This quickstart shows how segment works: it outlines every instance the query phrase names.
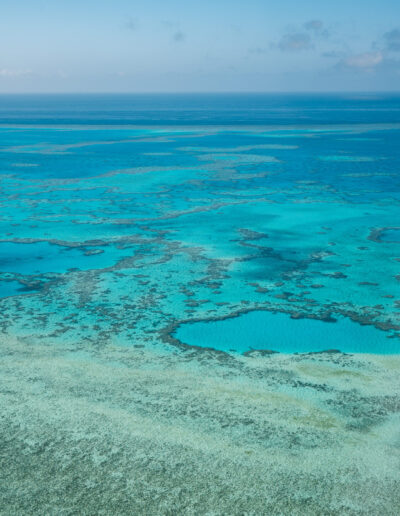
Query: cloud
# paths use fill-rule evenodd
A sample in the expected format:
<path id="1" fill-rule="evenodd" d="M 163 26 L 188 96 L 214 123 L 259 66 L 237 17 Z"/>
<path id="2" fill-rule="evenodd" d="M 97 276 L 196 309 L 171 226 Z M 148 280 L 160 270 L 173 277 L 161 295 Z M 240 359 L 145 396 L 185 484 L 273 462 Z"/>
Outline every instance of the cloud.
<path id="1" fill-rule="evenodd" d="M 267 53 L 269 51 L 265 48 L 260 47 L 256 47 L 254 48 L 250 48 L 248 49 L 248 53 L 251 54 L 262 55 Z"/>
<path id="2" fill-rule="evenodd" d="M 23 70 L 11 69 L 3 68 L 5 69 L 0 69 L 0 77 L 4 77 L 13 78 L 30 75 L 33 72 L 30 70 Z"/>
<path id="3" fill-rule="evenodd" d="M 400 29 L 394 29 L 385 33 L 383 37 L 385 44 L 385 48 L 386 50 L 395 52 L 400 51 Z"/>
<path id="4" fill-rule="evenodd" d="M 169 31 L 171 35 L 172 41 L 178 43 L 183 42 L 186 38 L 186 34 L 181 30 L 180 25 L 180 24 L 174 21 L 167 20 L 163 20 L 165 21 L 162 21 L 162 25 Z"/>
<path id="5" fill-rule="evenodd" d="M 352 55 L 341 61 L 339 64 L 341 64 L 348 68 L 363 70 L 372 70 L 383 61 L 384 57 L 381 51 L 377 51 L 375 52 L 366 52 L 359 54 Z"/>
<path id="6" fill-rule="evenodd" d="M 185 35 L 182 31 L 176 31 L 173 35 L 173 41 L 177 42 L 181 42 L 185 40 L 186 36 Z"/>
<path id="7" fill-rule="evenodd" d="M 315 43 L 319 41 L 323 38 L 329 38 L 330 34 L 324 27 L 324 24 L 321 20 L 313 19 L 306 22 L 300 27 L 295 28 L 288 31 L 282 37 L 278 44 L 273 44 L 272 47 L 278 47 L 281 51 L 288 52 L 294 52 L 312 49 L 315 47 Z"/>
<path id="8" fill-rule="evenodd" d="M 124 26 L 126 29 L 133 31 L 137 30 L 138 26 L 138 20 L 135 18 L 129 17 L 125 23 Z"/>
<path id="9" fill-rule="evenodd" d="M 309 31 L 314 31 L 318 32 L 318 31 L 322 30 L 323 26 L 323 22 L 320 20 L 311 20 L 305 23 L 304 24 L 304 28 Z"/>
<path id="10" fill-rule="evenodd" d="M 400 72 L 400 60 L 393 58 L 393 52 L 400 52 L 400 28 L 395 28 L 386 32 L 376 41 L 371 43 L 370 49 L 364 52 L 355 54 L 348 53 L 341 55 L 335 51 L 322 53 L 322 57 L 336 57 L 338 61 L 335 66 L 338 69 L 351 69 L 354 71 L 369 72 L 379 71 L 380 75 L 397 74 Z"/>
<path id="11" fill-rule="evenodd" d="M 290 33 L 283 36 L 278 44 L 278 48 L 282 51 L 287 52 L 294 52 L 306 50 L 313 48 L 312 40 L 309 34 L 305 33 L 299 33 Z"/>
<path id="12" fill-rule="evenodd" d="M 70 75 L 63 70 L 61 69 L 56 72 L 56 74 L 57 76 L 63 79 L 70 77 L 68 76 Z"/>
<path id="13" fill-rule="evenodd" d="M 334 59 L 344 58 L 345 54 L 343 51 L 331 50 L 333 51 L 327 51 L 322 53 L 321 56 L 327 58 L 336 58 Z"/>

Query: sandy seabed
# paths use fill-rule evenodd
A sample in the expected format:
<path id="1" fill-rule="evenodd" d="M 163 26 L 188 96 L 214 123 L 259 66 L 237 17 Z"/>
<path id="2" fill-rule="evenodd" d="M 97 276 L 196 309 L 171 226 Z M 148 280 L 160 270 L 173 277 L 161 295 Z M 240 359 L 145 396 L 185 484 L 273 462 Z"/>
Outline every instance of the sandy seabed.
<path id="1" fill-rule="evenodd" d="M 32 344 L 7 337 L 0 340 L 0 412 L 1 416 L 0 461 L 1 466 L 0 515 L 111 515 L 361 515 L 397 515 L 400 504 L 400 357 L 330 353 L 295 355 L 270 355 L 236 356 L 204 350 L 190 350 L 164 354 L 143 349 L 105 346 L 101 350 L 85 346 L 67 347 Z"/>

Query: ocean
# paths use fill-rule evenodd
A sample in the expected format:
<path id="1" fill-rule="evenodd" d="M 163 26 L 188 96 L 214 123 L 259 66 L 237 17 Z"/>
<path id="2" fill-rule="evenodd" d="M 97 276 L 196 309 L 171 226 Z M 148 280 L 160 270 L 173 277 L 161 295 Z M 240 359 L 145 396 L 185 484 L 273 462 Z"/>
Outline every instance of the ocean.
<path id="1" fill-rule="evenodd" d="M 33 502 L 46 514 L 394 514 L 399 506 L 398 445 L 400 379 L 400 95 L 374 94 L 319 95 L 215 94 L 155 95 L 0 95 L 0 372 L 3 468 L 8 475 L 0 507 L 13 507 L 7 514 L 27 514 Z"/>
<path id="2" fill-rule="evenodd" d="M 247 315 L 240 318 L 246 335 L 233 331 L 222 349 L 241 352 L 254 348 L 296 351 L 296 340 L 303 351 L 323 350 L 324 344 L 307 344 L 308 334 L 298 317 L 315 321 L 314 328 L 326 329 L 342 352 L 356 349 L 347 343 L 342 325 L 332 322 L 318 325 L 318 320 L 336 321 L 337 315 L 353 322 L 355 347 L 362 352 L 400 352 L 399 325 L 399 234 L 400 97 L 372 95 L 325 96 L 231 95 L 17 95 L 0 97 L 1 165 L 3 199 L 1 207 L 0 282 L 3 325 L 13 335 L 35 334 L 35 319 L 30 316 L 32 309 L 42 320 L 41 330 L 52 338 L 114 341 L 129 346 L 138 342 L 164 346 L 170 327 L 197 320 L 208 321 L 216 328 L 219 320 L 244 312 L 263 310 L 255 329 L 246 328 Z M 292 315 L 281 320 L 289 334 L 289 348 L 279 346 L 265 311 Z M 214 329 L 200 336 L 194 323 L 195 339 L 186 330 L 181 344 L 218 348 Z M 372 329 L 361 338 L 356 336 L 359 325 L 370 325 Z"/>

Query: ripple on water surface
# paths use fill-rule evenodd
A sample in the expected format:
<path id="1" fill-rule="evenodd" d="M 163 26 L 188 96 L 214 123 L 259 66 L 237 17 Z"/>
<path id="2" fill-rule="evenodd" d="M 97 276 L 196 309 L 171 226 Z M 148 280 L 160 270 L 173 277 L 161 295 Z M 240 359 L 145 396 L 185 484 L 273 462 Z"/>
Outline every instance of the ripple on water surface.
<path id="1" fill-rule="evenodd" d="M 286 353 L 303 353 L 333 349 L 337 349 L 343 352 L 354 353 L 364 353 L 389 354 L 400 353 L 400 339 L 370 325 L 362 325 L 343 317 L 339 316 L 335 322 L 327 322 L 315 319 L 293 319 L 285 313 L 274 313 L 266 311 L 252 311 L 238 316 L 225 319 L 208 321 L 199 321 L 181 324 L 174 333 L 174 337 L 188 345 L 203 347 L 208 347 L 227 352 L 234 351 L 241 353 L 254 349 L 271 350 Z"/>

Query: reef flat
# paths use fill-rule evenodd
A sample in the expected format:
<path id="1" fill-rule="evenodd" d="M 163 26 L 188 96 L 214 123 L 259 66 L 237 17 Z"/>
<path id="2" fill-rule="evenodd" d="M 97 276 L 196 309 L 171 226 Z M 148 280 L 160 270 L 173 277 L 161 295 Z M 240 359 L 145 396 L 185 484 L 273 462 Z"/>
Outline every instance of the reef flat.
<path id="1" fill-rule="evenodd" d="M 0 505 L 2 514 L 189 514 L 395 515 L 400 504 L 400 415 L 400 356 L 316 354 L 234 356 L 201 350 L 161 355 L 145 348 L 107 346 L 100 349 L 88 348 L 86 344 L 64 350 L 55 345 L 1 339 L 0 384 L 2 400 L 1 421 L 1 476 Z"/>
<path id="2" fill-rule="evenodd" d="M 40 109 L 22 117 L 0 109 L 0 365 L 0 421 L 0 514 L 193 514 L 394 515 L 400 505 L 400 238 L 400 125 L 385 106 L 381 115 L 374 102 L 364 98 L 360 104 L 329 110 L 330 124 L 321 124 L 322 111 L 299 101 L 292 119 L 260 124 L 259 112 L 216 112 L 211 124 L 209 112 L 178 110 L 179 123 L 137 124 L 116 123 L 96 105 L 96 114 L 66 115 L 59 105 L 55 123 L 46 123 L 55 113 Z M 303 124 L 295 123 L 301 111 Z"/>

